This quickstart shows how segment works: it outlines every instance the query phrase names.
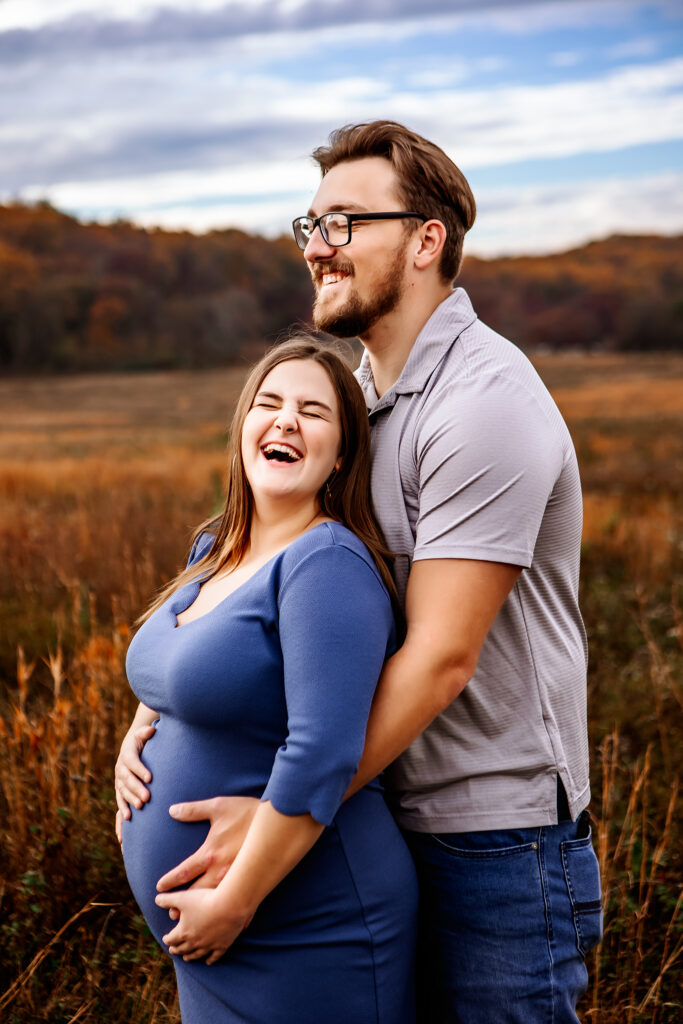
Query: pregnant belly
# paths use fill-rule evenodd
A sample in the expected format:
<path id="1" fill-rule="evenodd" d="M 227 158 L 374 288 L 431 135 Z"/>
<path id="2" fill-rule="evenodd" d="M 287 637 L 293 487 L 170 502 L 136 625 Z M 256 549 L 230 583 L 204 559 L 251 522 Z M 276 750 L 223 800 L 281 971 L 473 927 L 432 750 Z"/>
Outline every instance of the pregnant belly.
<path id="1" fill-rule="evenodd" d="M 223 794 L 259 796 L 265 786 L 270 769 L 258 764 L 252 748 L 250 757 L 238 744 L 227 742 L 224 735 L 196 729 L 165 717 L 158 724 L 156 733 L 144 748 L 143 760 L 152 773 L 149 799 L 140 810 L 132 809 L 131 819 L 123 823 L 122 851 L 129 884 L 150 928 L 158 939 L 169 930 L 168 912 L 155 906 L 156 884 L 160 877 L 198 849 L 206 837 L 209 827 L 206 821 L 188 823 L 174 820 L 169 814 L 169 805 L 182 801 L 199 800 Z M 273 753 L 260 760 L 272 763 Z"/>

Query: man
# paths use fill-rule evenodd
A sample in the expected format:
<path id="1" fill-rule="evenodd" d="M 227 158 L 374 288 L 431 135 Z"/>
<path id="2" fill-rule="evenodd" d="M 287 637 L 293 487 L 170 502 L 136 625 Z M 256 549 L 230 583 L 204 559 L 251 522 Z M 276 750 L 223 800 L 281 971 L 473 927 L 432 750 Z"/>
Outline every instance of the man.
<path id="1" fill-rule="evenodd" d="M 589 800 L 585 637 L 577 603 L 582 502 L 575 453 L 564 421 L 531 365 L 519 350 L 479 322 L 465 292 L 452 286 L 461 262 L 463 238 L 476 216 L 474 198 L 461 172 L 438 147 L 397 123 L 381 121 L 339 129 L 314 155 L 324 176 L 308 214 L 293 224 L 314 280 L 316 328 L 340 336 L 359 335 L 366 349 L 357 375 L 367 399 L 373 434 L 373 500 L 389 546 L 396 554 L 396 575 L 408 622 L 405 643 L 384 668 L 369 722 L 365 750 L 351 793 L 387 767 L 388 795 L 414 856 L 421 888 L 418 984 L 421 1023 L 576 1022 L 575 1004 L 587 985 L 584 956 L 601 934 L 599 878 L 585 810 Z M 248 812 L 227 798 L 179 808 L 178 818 L 211 818 L 212 829 L 201 851 L 160 881 L 165 890 L 202 873 L 198 885 L 215 884 L 226 868 Z M 128 781 L 130 795 L 144 800 L 143 788 Z"/>

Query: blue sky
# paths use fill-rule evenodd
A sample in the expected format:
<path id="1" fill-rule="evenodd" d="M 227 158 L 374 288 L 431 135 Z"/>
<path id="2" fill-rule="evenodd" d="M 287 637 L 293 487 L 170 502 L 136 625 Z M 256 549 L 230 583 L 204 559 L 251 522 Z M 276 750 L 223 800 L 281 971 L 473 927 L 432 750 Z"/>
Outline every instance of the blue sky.
<path id="1" fill-rule="evenodd" d="M 87 219 L 127 218 L 141 224 L 204 230 L 232 225 L 272 235 L 288 230 L 292 217 L 307 210 L 319 176 L 308 154 L 338 125 L 379 117 L 400 120 L 440 144 L 470 178 L 480 210 L 466 250 L 483 255 L 555 251 L 615 232 L 683 232 L 683 4 L 678 0 L 643 3 L 633 0 L 239 0 L 0 0 L 0 200 L 47 198 L 56 205 Z"/>

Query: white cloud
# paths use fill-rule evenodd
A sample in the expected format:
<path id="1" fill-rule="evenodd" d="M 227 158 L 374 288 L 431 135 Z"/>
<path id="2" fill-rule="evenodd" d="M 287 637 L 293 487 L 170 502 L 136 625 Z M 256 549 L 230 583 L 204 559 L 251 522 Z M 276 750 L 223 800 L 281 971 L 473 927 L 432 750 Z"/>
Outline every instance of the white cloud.
<path id="1" fill-rule="evenodd" d="M 0 5 L 0 31 L 15 28 L 36 28 L 42 25 L 53 23 L 78 15 L 103 15 L 103 6 L 95 0 L 4 0 Z M 150 15 L 161 7 L 183 9 L 188 7 L 188 0 L 106 0 L 106 14 L 108 18 L 137 20 Z M 192 7 L 201 10 L 213 10 L 225 6 L 226 0 L 192 0 Z M 267 0 L 248 0 L 253 6 L 257 6 Z"/>
<path id="2" fill-rule="evenodd" d="M 584 59 L 581 53 L 574 51 L 564 51 L 551 54 L 548 61 L 551 65 L 559 68 L 576 66 Z"/>
<path id="3" fill-rule="evenodd" d="M 466 252 L 474 255 L 539 254 L 564 250 L 613 233 L 683 234 L 683 172 L 648 176 L 639 180 L 615 178 L 577 183 L 509 188 L 484 188 L 477 190 L 478 217 L 466 240 Z M 289 233 L 292 218 L 307 209 L 318 182 L 318 173 L 313 166 L 301 164 L 295 174 L 286 164 L 275 169 L 286 195 L 274 198 L 258 191 L 267 184 L 267 170 L 257 168 L 245 169 L 242 177 L 210 175 L 202 179 L 199 204 L 192 201 L 196 190 L 191 188 L 191 179 L 156 179 L 153 201 L 147 183 L 107 182 L 101 186 L 64 186 L 51 198 L 63 208 L 94 219 L 109 220 L 122 215 L 141 225 L 203 232 L 217 228 L 234 227 L 271 236 Z M 239 198 L 228 194 L 232 188 L 240 191 Z"/>
<path id="4" fill-rule="evenodd" d="M 614 60 L 620 60 L 643 57 L 645 58 L 654 56 L 657 52 L 659 48 L 659 43 L 657 39 L 650 37 L 640 37 L 607 48 L 606 53 L 607 57 Z"/>
<path id="5" fill-rule="evenodd" d="M 671 173 L 646 177 L 637 181 L 615 178 L 605 181 L 583 182 L 579 184 L 492 190 L 481 190 L 477 197 L 478 207 L 477 221 L 466 239 L 465 253 L 486 256 L 521 254 L 538 254 L 559 251 L 615 233 L 683 234 L 683 173 Z"/>
<path id="6" fill-rule="evenodd" d="M 537 157 L 557 157 L 588 152 L 601 152 L 683 137 L 683 59 L 677 58 L 660 64 L 620 69 L 609 75 L 589 81 L 565 82 L 540 86 L 504 86 L 497 89 L 432 93 L 428 101 L 430 123 L 443 126 L 437 141 L 464 167 L 490 166 Z M 418 125 L 425 119 L 425 97 L 400 93 L 392 99 L 391 115 Z"/>
<path id="7" fill-rule="evenodd" d="M 563 0 L 563 2 L 534 4 L 514 3 L 508 6 L 502 5 L 485 13 L 485 22 L 489 29 L 493 29 L 513 35 L 524 36 L 556 29 L 603 25 L 612 26 L 622 24 L 624 17 L 624 8 L 641 5 L 643 0 Z M 659 0 L 656 6 L 664 6 L 667 0 Z M 478 20 L 483 21 L 483 11 Z"/>
<path id="8" fill-rule="evenodd" d="M 261 200 L 245 203 L 218 202 L 210 207 L 179 206 L 162 212 L 156 209 L 140 210 L 133 219 L 138 224 L 148 227 L 162 227 L 169 230 L 181 230 L 189 228 L 197 232 L 206 232 L 216 229 L 239 228 L 251 234 L 257 233 L 271 238 L 291 233 L 291 223 L 294 217 L 305 212 L 308 208 L 311 192 L 303 192 L 290 198 L 287 203 Z"/>
<path id="9" fill-rule="evenodd" d="M 22 197 L 31 202 L 48 197 L 57 207 L 75 211 L 80 209 L 138 216 L 142 210 L 147 218 L 164 206 L 175 211 L 183 210 L 194 224 L 192 210 L 209 209 L 212 197 L 232 196 L 231 208 L 267 202 L 269 195 L 287 193 L 303 193 L 310 197 L 317 188 L 319 173 L 310 159 L 282 162 L 247 163 L 212 170 L 168 172 L 141 177 L 110 178 L 105 180 L 64 182 L 47 189 L 40 185 L 33 185 L 22 191 Z M 224 208 L 225 202 L 221 199 L 218 204 Z"/>
<path id="10" fill-rule="evenodd" d="M 245 73 L 242 66 L 228 61 L 206 66 L 198 59 L 177 66 L 175 78 L 169 79 L 166 68 L 138 67 L 117 93 L 115 68 L 100 67 L 83 90 L 80 69 L 73 68 L 46 96 L 39 115 L 23 99 L 0 101 L 6 112 L 0 130 L 0 170 L 13 189 L 124 175 L 141 181 L 148 172 L 152 191 L 159 170 L 195 169 L 198 180 L 215 166 L 250 164 L 255 149 L 261 161 L 282 160 L 307 153 L 333 126 L 372 117 L 390 117 L 407 123 L 438 141 L 464 169 L 498 165 L 526 159 L 606 151 L 683 137 L 683 58 L 622 68 L 591 80 L 527 86 L 504 84 L 489 88 L 469 89 L 457 86 L 423 91 L 393 91 L 392 77 L 382 71 L 323 83 L 325 121 L 321 123 L 320 103 L 312 104 L 312 84 L 266 73 Z"/>
<path id="11" fill-rule="evenodd" d="M 0 198 L 50 198 L 57 206 L 89 216 L 128 216 L 144 223 L 204 229 L 230 224 L 277 233 L 306 207 L 319 179 L 307 155 L 337 125 L 378 117 L 400 120 L 438 142 L 466 172 L 499 167 L 527 160 L 578 156 L 683 138 L 683 58 L 641 63 L 657 49 L 649 35 L 609 48 L 609 33 L 599 30 L 604 57 L 635 62 L 580 81 L 561 71 L 583 60 L 583 51 L 568 32 L 561 51 L 538 50 L 537 62 L 555 68 L 554 80 L 537 85 L 517 85 L 513 46 L 494 31 L 534 33 L 563 24 L 604 25 L 624 19 L 624 0 L 493 5 L 487 0 L 463 14 L 469 0 L 453 3 L 453 14 L 364 24 L 352 23 L 297 33 L 290 31 L 228 39 L 178 42 L 170 49 L 119 48 L 53 64 L 53 55 L 0 69 Z M 527 245 L 547 249 L 552 237 L 583 230 L 588 238 L 603 230 L 633 229 L 633 212 L 628 202 L 620 209 L 614 197 L 639 186 L 619 181 L 617 174 L 610 183 L 514 190 L 532 230 L 520 230 L 520 218 L 507 204 L 508 193 L 481 192 L 482 212 L 472 242 L 485 247 Z M 0 30 L 12 24 L 37 25 L 83 11 L 113 18 L 147 19 L 160 8 L 162 0 L 112 0 L 103 7 L 89 0 L 0 0 Z M 453 55 L 420 51 L 408 62 L 401 41 L 424 27 L 450 33 Z M 329 66 L 345 67 L 342 74 L 311 80 L 290 72 L 293 54 L 336 54 Z M 297 12 L 312 0 L 241 0 L 241 9 L 272 4 L 281 12 Z M 468 48 L 466 24 L 487 26 L 487 57 L 478 45 Z M 657 223 L 669 228 L 661 208 L 678 209 L 672 196 L 648 199 Z M 191 13 L 190 0 L 163 0 L 167 9 Z M 226 0 L 200 0 L 193 8 L 226 9 Z M 482 75 L 508 69 L 508 81 L 491 83 Z M 581 214 L 573 228 L 569 210 L 576 199 Z M 319 0 L 321 23 L 329 8 L 343 5 Z M 360 8 L 360 0 L 348 0 L 349 18 Z M 384 10 L 382 0 L 366 0 L 372 10 Z M 411 0 L 401 0 L 401 12 L 408 12 Z M 656 178 L 662 189 L 674 180 Z M 495 205 L 486 213 L 488 194 Z"/>

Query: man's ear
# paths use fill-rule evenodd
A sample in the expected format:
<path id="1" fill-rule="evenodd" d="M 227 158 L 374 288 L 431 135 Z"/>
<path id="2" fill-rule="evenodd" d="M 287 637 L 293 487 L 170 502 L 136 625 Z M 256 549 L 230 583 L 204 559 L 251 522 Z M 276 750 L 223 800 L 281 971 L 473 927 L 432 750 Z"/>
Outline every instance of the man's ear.
<path id="1" fill-rule="evenodd" d="M 417 244 L 413 261 L 416 268 L 420 270 L 428 269 L 434 262 L 439 260 L 447 237 L 446 227 L 440 220 L 432 219 L 423 224 L 418 233 Z"/>

